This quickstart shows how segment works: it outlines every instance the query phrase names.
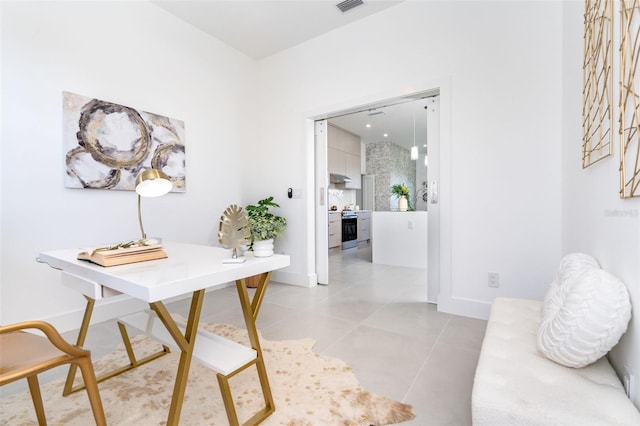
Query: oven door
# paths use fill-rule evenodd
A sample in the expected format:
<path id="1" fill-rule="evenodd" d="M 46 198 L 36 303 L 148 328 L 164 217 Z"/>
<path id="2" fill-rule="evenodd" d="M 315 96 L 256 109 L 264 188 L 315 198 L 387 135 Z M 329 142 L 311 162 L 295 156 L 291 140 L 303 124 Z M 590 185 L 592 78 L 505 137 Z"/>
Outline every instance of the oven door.
<path id="1" fill-rule="evenodd" d="M 343 216 L 342 221 L 342 249 L 345 249 L 355 247 L 358 245 L 357 236 L 357 217 L 352 217 L 348 218 Z"/>

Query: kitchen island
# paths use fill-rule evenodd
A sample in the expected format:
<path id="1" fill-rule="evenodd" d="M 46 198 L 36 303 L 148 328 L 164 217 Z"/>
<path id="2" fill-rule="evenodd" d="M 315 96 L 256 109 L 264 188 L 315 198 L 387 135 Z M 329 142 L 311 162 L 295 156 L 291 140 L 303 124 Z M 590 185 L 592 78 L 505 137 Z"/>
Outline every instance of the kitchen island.
<path id="1" fill-rule="evenodd" d="M 389 211 L 374 211 L 371 215 L 371 229 L 372 263 L 420 268 L 427 269 L 427 252 L 428 240 L 427 235 L 428 211 L 393 212 Z"/>

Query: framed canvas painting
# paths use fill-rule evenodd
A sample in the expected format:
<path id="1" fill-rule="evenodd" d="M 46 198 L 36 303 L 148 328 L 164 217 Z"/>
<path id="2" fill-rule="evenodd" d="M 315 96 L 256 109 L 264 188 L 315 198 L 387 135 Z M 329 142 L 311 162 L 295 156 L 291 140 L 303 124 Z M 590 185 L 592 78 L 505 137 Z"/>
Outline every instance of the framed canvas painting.
<path id="1" fill-rule="evenodd" d="M 186 192 L 184 121 L 138 110 L 129 107 L 68 92 L 63 92 L 63 138 L 65 157 L 65 186 L 69 188 L 80 188 L 126 190 L 135 190 L 135 180 L 142 171 L 149 168 L 154 168 L 162 171 L 169 176 L 173 184 L 172 192 Z"/>

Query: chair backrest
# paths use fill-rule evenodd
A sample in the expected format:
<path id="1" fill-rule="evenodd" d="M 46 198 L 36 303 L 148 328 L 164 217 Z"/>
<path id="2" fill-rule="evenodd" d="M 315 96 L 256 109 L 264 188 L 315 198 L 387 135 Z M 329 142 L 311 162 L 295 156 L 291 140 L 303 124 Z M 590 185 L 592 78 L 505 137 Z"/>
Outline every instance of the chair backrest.
<path id="1" fill-rule="evenodd" d="M 43 321 L 27 321 L 0 327 L 0 386 L 23 378 L 27 379 L 39 425 L 47 425 L 37 377 L 39 373 L 64 364 L 73 363 L 82 370 L 83 377 L 96 424 L 100 426 L 107 425 L 94 371 L 91 363 L 90 352 L 66 342 L 52 325 Z M 42 332 L 45 336 L 24 332 L 29 329 L 35 329 Z"/>
<path id="2" fill-rule="evenodd" d="M 0 386 L 9 383 L 69 362 L 75 358 L 89 356 L 90 352 L 69 344 L 64 340 L 51 324 L 40 321 L 28 321 L 0 327 Z M 44 336 L 23 331 L 30 329 L 36 329 L 43 332 Z"/>

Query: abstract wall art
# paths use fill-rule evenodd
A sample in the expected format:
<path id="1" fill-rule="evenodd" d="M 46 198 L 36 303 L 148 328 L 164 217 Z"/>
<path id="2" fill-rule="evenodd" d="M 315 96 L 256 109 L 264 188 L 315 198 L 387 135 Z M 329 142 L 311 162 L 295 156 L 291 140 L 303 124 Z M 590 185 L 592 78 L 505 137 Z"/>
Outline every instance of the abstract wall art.
<path id="1" fill-rule="evenodd" d="M 620 39 L 620 172 L 620 198 L 640 197 L 640 75 L 637 71 L 637 66 L 640 59 L 640 0 L 621 0 Z"/>
<path id="2" fill-rule="evenodd" d="M 585 168 L 612 154 L 613 136 L 613 73 L 612 69 L 613 61 L 613 0 L 585 0 L 583 83 L 583 98 L 582 127 L 583 131 L 582 150 L 582 166 Z"/>
<path id="3" fill-rule="evenodd" d="M 173 185 L 172 192 L 186 192 L 184 122 L 155 114 L 141 111 L 125 106 L 63 91 L 63 138 L 65 157 L 65 186 L 69 188 L 80 188 L 126 190 L 135 190 L 135 179 L 143 169 L 154 168 L 162 171 L 171 178 Z"/>

